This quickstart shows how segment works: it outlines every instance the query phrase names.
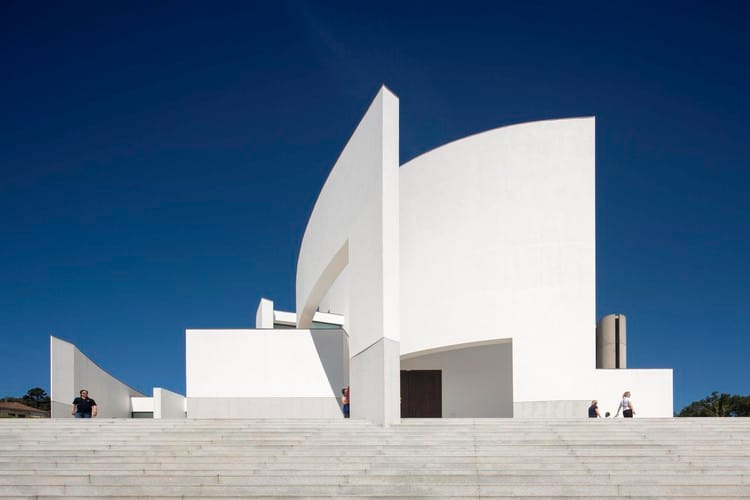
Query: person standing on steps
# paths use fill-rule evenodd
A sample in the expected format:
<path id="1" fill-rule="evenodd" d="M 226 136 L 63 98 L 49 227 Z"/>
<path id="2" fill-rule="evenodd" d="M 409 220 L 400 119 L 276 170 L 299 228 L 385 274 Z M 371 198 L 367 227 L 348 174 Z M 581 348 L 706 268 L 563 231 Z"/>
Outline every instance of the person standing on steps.
<path id="1" fill-rule="evenodd" d="M 634 408 L 631 399 L 630 400 L 631 395 L 630 391 L 626 391 L 623 395 L 617 410 L 615 417 L 619 416 L 620 410 L 622 410 L 624 418 L 632 418 L 635 414 Z"/>
<path id="2" fill-rule="evenodd" d="M 80 391 L 80 397 L 75 398 L 72 404 L 72 409 L 71 414 L 75 416 L 75 418 L 92 418 L 97 416 L 98 409 L 95 400 L 88 397 L 88 392 L 85 388 Z"/>
<path id="3" fill-rule="evenodd" d="M 592 400 L 591 405 L 588 409 L 588 417 L 591 418 L 601 418 L 601 416 L 598 407 L 598 401 L 596 400 Z"/>
<path id="4" fill-rule="evenodd" d="M 342 394 L 341 398 L 343 414 L 344 414 L 344 418 L 350 418 L 350 411 L 349 392 L 349 388 L 348 386 L 342 389 Z"/>

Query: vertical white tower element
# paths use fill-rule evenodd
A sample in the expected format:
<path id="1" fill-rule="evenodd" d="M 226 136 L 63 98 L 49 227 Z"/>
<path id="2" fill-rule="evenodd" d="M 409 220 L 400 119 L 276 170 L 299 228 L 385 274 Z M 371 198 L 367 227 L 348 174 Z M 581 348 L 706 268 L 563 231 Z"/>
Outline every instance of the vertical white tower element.
<path id="1" fill-rule="evenodd" d="M 596 367 L 599 369 L 623 369 L 627 368 L 626 355 L 626 348 L 627 344 L 626 335 L 626 316 L 622 314 L 612 314 L 604 317 L 599 321 L 596 331 Z"/>
<path id="2" fill-rule="evenodd" d="M 274 327 L 274 320 L 273 301 L 261 297 L 256 313 L 255 328 L 258 329 L 270 329 Z"/>
<path id="3" fill-rule="evenodd" d="M 318 197 L 303 238 L 298 261 L 296 289 L 296 308 L 298 312 L 298 328 L 309 328 L 316 310 L 323 299 L 332 312 L 346 315 L 344 327 L 350 335 L 350 354 L 351 414 L 353 418 L 366 418 L 383 426 L 399 420 L 400 412 L 399 207 L 399 106 L 397 97 L 386 88 L 382 87 L 339 157 Z M 345 285 L 332 288 L 337 279 L 346 268 Z"/>

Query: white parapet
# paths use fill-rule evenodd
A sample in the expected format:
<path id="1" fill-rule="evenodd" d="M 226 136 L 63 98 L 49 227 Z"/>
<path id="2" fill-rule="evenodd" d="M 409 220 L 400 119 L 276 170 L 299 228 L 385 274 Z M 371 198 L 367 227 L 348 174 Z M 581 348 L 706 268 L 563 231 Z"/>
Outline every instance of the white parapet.
<path id="1" fill-rule="evenodd" d="M 97 402 L 98 417 L 109 417 L 130 418 L 132 413 L 131 397 L 144 395 L 120 381 L 108 373 L 81 352 L 75 345 L 55 337 L 50 336 L 50 383 L 51 413 L 53 418 L 71 418 L 72 400 L 78 396 L 80 389 L 87 389 L 90 397 Z"/>
<path id="2" fill-rule="evenodd" d="M 158 419 L 182 419 L 186 418 L 186 398 L 180 394 L 161 388 L 153 388 L 153 418 Z"/>
<path id="3" fill-rule="evenodd" d="M 134 414 L 154 414 L 154 397 L 140 396 L 131 397 L 131 409 Z"/>
<path id="4" fill-rule="evenodd" d="M 342 418 L 338 395 L 341 389 L 349 384 L 347 336 L 343 330 L 248 329 L 244 330 L 186 330 L 187 418 Z"/>

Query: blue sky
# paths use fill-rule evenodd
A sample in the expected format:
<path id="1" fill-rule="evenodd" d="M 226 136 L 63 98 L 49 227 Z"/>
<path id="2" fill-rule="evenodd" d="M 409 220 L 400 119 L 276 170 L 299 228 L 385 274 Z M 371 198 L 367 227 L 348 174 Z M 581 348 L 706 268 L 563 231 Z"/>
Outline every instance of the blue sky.
<path id="1" fill-rule="evenodd" d="M 750 394 L 748 371 L 750 294 L 750 201 L 747 136 L 750 113 L 747 2 L 465 2 L 290 3 L 216 2 L 29 3 L 4 1 L 0 11 L 0 396 L 22 394 L 35 385 L 49 389 L 49 334 L 71 341 L 112 374 L 147 394 L 155 385 L 185 393 L 184 329 L 252 326 L 259 297 L 272 298 L 280 309 L 293 310 L 296 257 L 307 218 L 330 167 L 382 83 L 400 97 L 401 162 L 446 142 L 491 128 L 530 120 L 593 115 L 597 118 L 597 317 L 616 311 L 628 315 L 628 367 L 673 367 L 675 410 L 714 391 Z"/>

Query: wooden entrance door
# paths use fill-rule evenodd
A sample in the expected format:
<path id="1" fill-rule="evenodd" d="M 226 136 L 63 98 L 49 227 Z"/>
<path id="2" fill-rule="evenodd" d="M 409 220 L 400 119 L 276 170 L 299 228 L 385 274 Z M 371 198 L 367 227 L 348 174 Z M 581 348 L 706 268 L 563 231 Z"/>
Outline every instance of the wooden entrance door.
<path id="1" fill-rule="evenodd" d="M 400 375 L 401 387 L 401 418 L 442 418 L 442 387 L 441 370 L 402 370 Z"/>

